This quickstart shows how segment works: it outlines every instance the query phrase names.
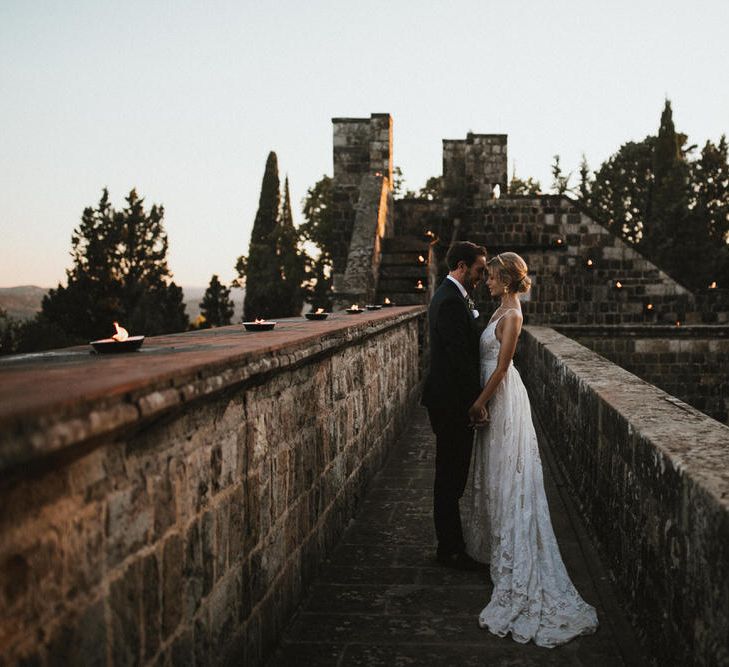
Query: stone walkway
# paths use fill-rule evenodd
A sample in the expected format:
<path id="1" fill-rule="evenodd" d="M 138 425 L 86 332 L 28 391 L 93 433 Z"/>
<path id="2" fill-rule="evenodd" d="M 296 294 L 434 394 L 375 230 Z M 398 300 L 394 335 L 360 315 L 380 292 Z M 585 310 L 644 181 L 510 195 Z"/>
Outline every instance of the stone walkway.
<path id="1" fill-rule="evenodd" d="M 391 454 L 388 462 L 372 483 L 358 513 L 284 633 L 269 667 L 312 665 L 321 666 L 384 665 L 487 665 L 491 666 L 562 665 L 593 667 L 648 664 L 615 598 L 608 579 L 566 493 L 548 450 L 541 437 L 546 489 L 553 523 L 568 572 L 583 597 L 596 607 L 601 625 L 597 632 L 554 649 L 519 644 L 508 638 L 499 638 L 478 627 L 477 616 L 490 597 L 492 586 L 487 572 L 459 572 L 439 566 L 434 558 L 434 534 L 431 511 L 434 440 L 424 409 L 418 407 L 409 428 Z"/>

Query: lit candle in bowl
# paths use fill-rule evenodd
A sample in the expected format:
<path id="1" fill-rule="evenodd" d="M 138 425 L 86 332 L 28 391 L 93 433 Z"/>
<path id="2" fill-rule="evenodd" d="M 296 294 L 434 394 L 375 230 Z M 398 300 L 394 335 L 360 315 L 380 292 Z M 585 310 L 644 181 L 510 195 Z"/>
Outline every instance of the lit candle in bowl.
<path id="1" fill-rule="evenodd" d="M 144 342 L 145 336 L 141 335 L 135 336 L 129 336 L 128 332 L 115 321 L 113 324 L 115 332 L 112 336 L 108 338 L 91 341 L 90 344 L 97 353 L 110 353 L 129 352 L 138 350 Z"/>
<path id="2" fill-rule="evenodd" d="M 395 304 L 387 297 L 385 297 L 383 302 L 383 306 L 386 307 L 393 307 Z"/>
<path id="3" fill-rule="evenodd" d="M 351 314 L 356 314 L 360 313 L 364 311 L 364 309 L 360 308 L 358 304 L 354 304 L 349 308 L 345 311 Z"/>
<path id="4" fill-rule="evenodd" d="M 268 331 L 273 329 L 277 323 L 276 321 L 268 321 L 264 319 L 256 318 L 255 317 L 255 321 L 243 322 L 244 326 L 247 331 Z"/>
<path id="5" fill-rule="evenodd" d="M 325 312 L 323 308 L 317 308 L 316 311 L 310 312 L 305 314 L 305 317 L 310 320 L 324 320 L 327 318 L 329 313 Z"/>

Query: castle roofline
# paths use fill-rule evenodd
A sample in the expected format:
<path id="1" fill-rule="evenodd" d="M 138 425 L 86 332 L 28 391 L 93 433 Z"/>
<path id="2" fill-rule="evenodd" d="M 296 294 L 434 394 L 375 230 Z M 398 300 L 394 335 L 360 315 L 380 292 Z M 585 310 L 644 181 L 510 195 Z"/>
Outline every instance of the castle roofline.
<path id="1" fill-rule="evenodd" d="M 368 117 L 333 117 L 331 122 L 341 123 L 345 123 L 349 122 L 354 123 L 365 122 L 369 121 L 374 118 L 388 118 L 392 115 L 388 113 L 373 113 Z"/>

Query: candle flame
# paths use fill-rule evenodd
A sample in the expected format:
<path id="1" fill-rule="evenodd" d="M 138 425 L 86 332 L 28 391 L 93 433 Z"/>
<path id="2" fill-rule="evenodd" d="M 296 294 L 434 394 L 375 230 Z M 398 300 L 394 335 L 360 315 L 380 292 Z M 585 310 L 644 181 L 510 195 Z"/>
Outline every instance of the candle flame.
<path id="1" fill-rule="evenodd" d="M 563 241 L 561 238 L 557 238 L 556 241 L 557 244 L 560 245 L 564 242 Z"/>
<path id="2" fill-rule="evenodd" d="M 593 261 L 592 259 L 588 259 L 587 261 L 587 265 L 588 267 L 592 267 L 593 265 Z"/>
<path id="3" fill-rule="evenodd" d="M 418 256 L 418 260 L 420 263 L 424 263 L 425 261 L 425 257 L 421 255 Z"/>
<path id="4" fill-rule="evenodd" d="M 388 297 L 385 297 L 384 302 L 386 304 L 390 304 L 391 302 Z"/>
<path id="5" fill-rule="evenodd" d="M 122 327 L 115 321 L 113 324 L 115 328 L 116 333 L 112 337 L 112 339 L 118 342 L 122 342 L 128 339 L 129 335 L 126 329 Z"/>
<path id="6" fill-rule="evenodd" d="M 318 308 L 317 307 L 316 314 L 322 314 L 324 313 L 324 309 L 322 308 Z"/>
<path id="7" fill-rule="evenodd" d="M 255 318 L 254 323 L 257 324 L 265 323 L 266 320 L 264 319 Z"/>
<path id="8" fill-rule="evenodd" d="M 716 289 L 717 287 L 717 285 L 716 281 L 712 281 L 710 285 L 709 284 L 709 289 Z"/>
<path id="9" fill-rule="evenodd" d="M 646 307 L 647 310 L 653 310 L 654 307 L 652 303 L 648 303 Z"/>
<path id="10" fill-rule="evenodd" d="M 676 326 L 679 327 L 681 326 L 681 324 L 680 320 L 677 320 L 676 322 Z"/>
<path id="11" fill-rule="evenodd" d="M 617 289 L 621 289 L 623 286 L 621 282 L 620 281 L 616 281 L 615 286 Z"/>
<path id="12" fill-rule="evenodd" d="M 421 280 L 418 280 L 417 282 L 416 289 L 422 290 L 424 288 L 423 284 Z"/>
<path id="13" fill-rule="evenodd" d="M 351 310 L 360 310 L 360 308 L 358 304 L 354 304 L 351 306 Z"/>

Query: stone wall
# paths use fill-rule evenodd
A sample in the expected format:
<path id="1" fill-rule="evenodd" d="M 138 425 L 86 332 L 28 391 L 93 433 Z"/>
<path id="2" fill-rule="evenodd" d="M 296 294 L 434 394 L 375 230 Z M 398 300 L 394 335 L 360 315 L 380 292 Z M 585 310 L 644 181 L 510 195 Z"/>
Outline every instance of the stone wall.
<path id="1" fill-rule="evenodd" d="M 517 360 L 537 414 L 589 528 L 613 574 L 625 602 L 658 665 L 729 665 L 729 428 L 645 382 L 550 328 L 526 327 L 522 336 Z"/>
<path id="2" fill-rule="evenodd" d="M 271 333 L 249 334 L 241 326 L 149 339 L 139 354 L 95 356 L 80 348 L 5 360 L 0 369 L 0 664 L 67 665 L 156 665 L 261 664 L 321 562 L 348 523 L 371 475 L 378 469 L 417 396 L 421 372 L 419 351 L 424 313 L 423 308 L 399 308 L 373 314 L 332 316 L 327 322 L 283 321 Z"/>
<path id="3" fill-rule="evenodd" d="M 729 326 L 636 327 L 618 327 L 565 327 L 560 330 L 595 352 L 723 423 L 729 425 Z"/>
<path id="4" fill-rule="evenodd" d="M 533 287 L 523 310 L 530 324 L 599 324 L 603 325 L 634 324 L 675 324 L 728 323 L 729 315 L 721 290 L 710 290 L 697 297 L 662 271 L 619 237 L 581 211 L 575 202 L 565 197 L 540 196 L 536 197 L 509 197 L 488 203 L 471 213 L 464 221 L 460 237 L 486 246 L 491 254 L 512 250 L 523 256 L 529 266 Z"/>

